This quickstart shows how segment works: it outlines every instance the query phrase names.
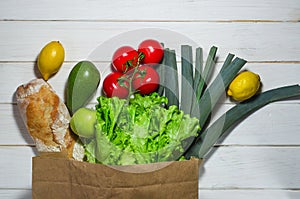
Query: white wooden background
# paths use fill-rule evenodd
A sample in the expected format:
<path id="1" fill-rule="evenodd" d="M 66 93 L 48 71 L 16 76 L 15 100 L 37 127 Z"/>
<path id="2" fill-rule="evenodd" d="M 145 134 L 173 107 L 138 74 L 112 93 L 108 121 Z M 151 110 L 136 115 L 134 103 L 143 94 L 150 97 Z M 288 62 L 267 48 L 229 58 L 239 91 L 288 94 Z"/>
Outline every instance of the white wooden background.
<path id="1" fill-rule="evenodd" d="M 114 36 L 127 31 L 142 28 L 163 28 L 183 34 L 200 44 L 207 50 L 213 45 L 218 46 L 219 66 L 229 51 L 249 61 L 245 67 L 260 74 L 263 84 L 263 90 L 291 84 L 300 84 L 300 0 L 229 0 L 225 1 L 221 0 L 142 0 L 112 1 L 78 0 L 40 0 L 0 1 L 0 127 L 0 198 L 25 199 L 31 198 L 31 157 L 36 155 L 34 144 L 28 135 L 19 116 L 14 95 L 15 90 L 19 85 L 37 77 L 38 73 L 34 67 L 36 58 L 41 48 L 50 40 L 61 40 L 66 50 L 66 61 L 58 74 L 49 81 L 62 97 L 63 87 L 70 69 L 78 61 L 85 58 L 95 47 Z M 223 198 L 238 199 L 295 199 L 300 198 L 300 98 L 274 103 L 260 109 L 230 131 L 230 134 L 216 145 L 203 166 L 199 180 L 200 198 L 213 199 Z M 215 113 L 214 119 L 234 105 L 229 101 L 224 99 Z"/>

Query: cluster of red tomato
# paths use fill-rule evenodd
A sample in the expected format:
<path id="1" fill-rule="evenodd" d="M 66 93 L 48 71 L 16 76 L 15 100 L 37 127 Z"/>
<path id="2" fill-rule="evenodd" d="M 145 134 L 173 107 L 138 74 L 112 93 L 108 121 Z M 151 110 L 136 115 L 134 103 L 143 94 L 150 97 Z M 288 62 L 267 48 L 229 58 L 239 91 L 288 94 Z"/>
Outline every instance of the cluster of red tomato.
<path id="1" fill-rule="evenodd" d="M 148 39 L 141 42 L 139 45 L 137 50 L 130 46 L 123 46 L 117 49 L 114 53 L 112 58 L 112 62 L 113 72 L 112 72 L 106 76 L 103 82 L 103 92 L 107 97 L 111 97 L 115 96 L 121 98 L 127 98 L 129 94 L 134 92 L 138 92 L 143 95 L 152 93 L 158 88 L 159 84 L 159 76 L 154 67 L 161 62 L 164 53 L 163 46 L 157 41 L 152 39 Z"/>

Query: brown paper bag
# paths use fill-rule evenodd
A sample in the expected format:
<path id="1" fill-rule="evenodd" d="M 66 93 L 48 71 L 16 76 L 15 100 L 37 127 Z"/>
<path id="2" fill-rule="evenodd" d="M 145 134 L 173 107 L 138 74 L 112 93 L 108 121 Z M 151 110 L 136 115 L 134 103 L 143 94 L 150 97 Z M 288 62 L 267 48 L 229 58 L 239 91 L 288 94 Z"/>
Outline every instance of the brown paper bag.
<path id="1" fill-rule="evenodd" d="M 46 156 L 33 157 L 32 186 L 32 198 L 35 199 L 70 199 L 74 199 L 78 198 L 82 199 L 99 198 L 104 199 L 113 198 L 120 199 L 124 198 L 137 199 L 155 198 L 164 199 L 174 199 L 178 198 L 193 199 L 198 198 L 198 176 L 201 160 L 197 159 L 182 161 L 157 163 L 140 165 L 118 166 L 113 167 L 99 164 L 95 164 L 66 159 L 62 157 L 44 155 Z"/>

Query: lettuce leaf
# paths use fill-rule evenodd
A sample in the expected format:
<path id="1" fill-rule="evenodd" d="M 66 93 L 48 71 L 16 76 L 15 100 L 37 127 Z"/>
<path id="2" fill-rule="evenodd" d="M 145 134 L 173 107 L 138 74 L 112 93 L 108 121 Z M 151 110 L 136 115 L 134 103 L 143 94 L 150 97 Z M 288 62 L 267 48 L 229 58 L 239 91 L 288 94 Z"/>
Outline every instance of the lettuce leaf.
<path id="1" fill-rule="evenodd" d="M 187 148 L 192 140 L 197 134 L 200 129 L 198 118 L 192 118 L 187 114 L 185 114 L 174 105 L 167 108 L 165 106 L 168 102 L 167 98 L 156 93 L 143 96 L 139 94 L 135 94 L 133 98 L 126 100 L 115 97 L 109 98 L 101 96 L 97 99 L 98 103 L 96 107 L 97 112 L 96 139 L 86 144 L 86 148 L 88 156 L 87 161 L 93 162 L 97 162 L 110 165 L 123 165 L 149 163 L 157 162 L 178 160 Z"/>

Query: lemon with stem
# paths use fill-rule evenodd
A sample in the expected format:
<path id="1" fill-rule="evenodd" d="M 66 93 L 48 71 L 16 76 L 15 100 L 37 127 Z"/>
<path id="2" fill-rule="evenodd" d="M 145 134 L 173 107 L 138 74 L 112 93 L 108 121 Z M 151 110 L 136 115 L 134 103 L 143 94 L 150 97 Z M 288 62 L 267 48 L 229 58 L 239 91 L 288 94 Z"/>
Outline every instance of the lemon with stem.
<path id="1" fill-rule="evenodd" d="M 64 61 L 65 55 L 64 47 L 62 45 L 59 41 L 51 41 L 43 47 L 38 57 L 38 62 L 37 60 L 38 68 L 39 70 L 42 75 L 43 79 L 47 81 L 51 76 L 58 72 L 62 65 Z"/>

